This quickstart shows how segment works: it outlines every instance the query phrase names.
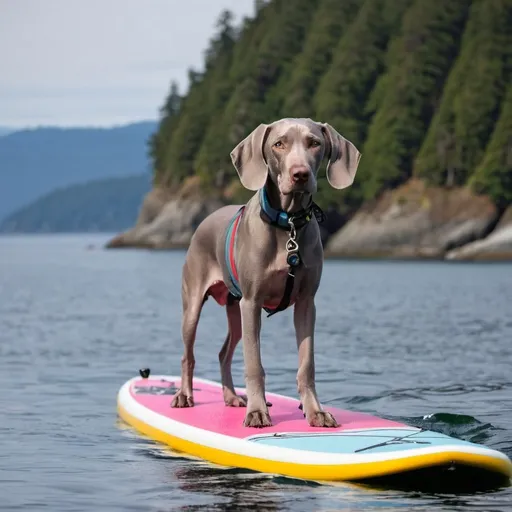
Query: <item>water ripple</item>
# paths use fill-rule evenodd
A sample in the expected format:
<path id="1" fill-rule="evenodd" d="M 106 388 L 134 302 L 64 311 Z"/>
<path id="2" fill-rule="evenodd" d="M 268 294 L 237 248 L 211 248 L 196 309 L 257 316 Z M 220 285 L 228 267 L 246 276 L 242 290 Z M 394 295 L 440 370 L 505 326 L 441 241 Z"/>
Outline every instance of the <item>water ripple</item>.
<path id="1" fill-rule="evenodd" d="M 185 458 L 133 432 L 117 419 L 114 399 L 121 384 L 145 365 L 158 373 L 179 373 L 182 352 L 180 278 L 184 252 L 154 253 L 143 251 L 86 251 L 87 245 L 101 246 L 103 239 L 91 237 L 28 237 L 0 238 L 0 388 L 0 480 L 2 488 L 1 510 L 103 511 L 228 510 L 434 510 L 511 511 L 512 488 L 482 493 L 448 495 L 371 487 L 344 483 L 324 485 L 218 467 Z M 502 265 L 463 265 L 435 263 L 353 262 L 327 261 L 317 299 L 316 366 L 318 392 L 321 402 L 374 414 L 494 447 L 512 456 L 512 356 L 510 310 L 512 299 L 512 266 Z M 263 321 L 262 352 L 269 390 L 296 396 L 297 353 L 290 311 Z M 217 354 L 226 334 L 225 313 L 209 300 L 203 311 L 196 341 L 196 368 L 199 376 L 219 380 Z M 235 383 L 243 384 L 241 349 L 236 351 L 233 369 Z"/>

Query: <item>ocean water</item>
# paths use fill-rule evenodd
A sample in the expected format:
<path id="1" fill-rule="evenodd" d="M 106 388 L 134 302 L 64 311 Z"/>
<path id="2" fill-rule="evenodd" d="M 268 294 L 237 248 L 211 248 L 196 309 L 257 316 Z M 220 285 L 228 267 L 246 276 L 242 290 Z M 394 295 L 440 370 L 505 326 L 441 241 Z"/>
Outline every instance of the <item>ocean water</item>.
<path id="1" fill-rule="evenodd" d="M 102 511 L 233 510 L 434 510 L 512 510 L 512 487 L 477 493 L 442 494 L 370 488 L 345 484 L 321 485 L 214 466 L 181 458 L 129 429 L 116 416 L 116 393 L 122 384 L 142 367 L 150 367 L 153 373 L 179 373 L 182 344 L 180 337 L 180 279 L 185 252 L 103 251 L 106 235 L 0 237 L 0 510 Z M 316 359 L 319 399 L 337 406 L 395 418 L 499 449 L 512 457 L 512 264 L 477 264 L 326 261 L 317 300 Z M 263 321 L 262 350 L 268 390 L 295 396 L 296 348 L 290 310 Z M 196 374 L 218 381 L 219 373 L 216 355 L 225 336 L 226 324 L 223 310 L 211 300 L 206 303 L 199 326 L 196 345 Z M 243 385 L 241 347 L 237 349 L 234 364 L 235 384 Z"/>

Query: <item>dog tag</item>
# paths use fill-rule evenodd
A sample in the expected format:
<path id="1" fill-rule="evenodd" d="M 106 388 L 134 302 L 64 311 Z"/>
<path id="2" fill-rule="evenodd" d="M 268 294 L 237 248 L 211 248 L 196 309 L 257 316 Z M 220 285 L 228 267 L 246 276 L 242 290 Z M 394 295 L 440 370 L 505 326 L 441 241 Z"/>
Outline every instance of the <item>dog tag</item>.
<path id="1" fill-rule="evenodd" d="M 295 252 L 299 251 L 299 247 L 296 241 L 292 239 L 289 239 L 286 244 L 286 249 L 288 253 Z"/>

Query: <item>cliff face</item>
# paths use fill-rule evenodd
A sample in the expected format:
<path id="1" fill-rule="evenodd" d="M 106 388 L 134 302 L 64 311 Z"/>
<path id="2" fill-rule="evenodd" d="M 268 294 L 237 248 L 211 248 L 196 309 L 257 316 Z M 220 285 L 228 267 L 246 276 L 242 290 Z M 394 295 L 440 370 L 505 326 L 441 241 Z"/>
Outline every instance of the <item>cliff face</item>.
<path id="1" fill-rule="evenodd" d="M 167 206 L 155 217 L 149 203 L 157 201 L 151 194 L 143 206 L 138 225 L 110 245 L 170 246 L 188 241 L 198 220 L 218 204 L 246 202 L 248 195 L 236 187 L 237 177 L 228 156 L 233 147 L 258 125 L 284 117 L 307 117 L 331 124 L 363 153 L 355 184 L 341 192 L 330 189 L 322 178 L 316 200 L 329 214 L 329 227 L 322 232 L 330 254 L 373 254 L 459 257 L 453 250 L 488 235 L 512 199 L 512 0 L 274 0 L 259 3 L 256 16 L 233 28 L 230 13 L 223 13 L 206 54 L 204 72 L 190 71 L 190 91 L 182 97 L 174 84 L 164 104 L 159 128 L 150 141 L 155 186 Z M 179 199 L 179 193 L 190 178 L 197 180 L 201 198 Z M 328 242 L 328 237 L 342 226 L 342 230 Z M 239 191 L 227 197 L 225 190 Z"/>
<path id="2" fill-rule="evenodd" d="M 209 214 L 222 205 L 220 201 L 213 199 L 206 200 L 202 198 L 197 187 L 197 180 L 192 179 L 182 187 L 179 193 L 171 193 L 168 189 L 156 187 L 146 195 L 141 206 L 135 227 L 117 236 L 108 243 L 107 248 L 136 247 L 154 249 L 165 249 L 186 247 L 199 223 Z"/>
<path id="3" fill-rule="evenodd" d="M 335 211 L 328 212 L 327 221 L 320 227 L 326 257 L 365 258 L 383 258 L 471 260 L 512 260 L 512 206 L 502 214 L 487 196 L 478 196 L 466 188 L 445 189 L 440 187 L 429 187 L 421 180 L 413 180 L 396 189 L 387 191 L 377 200 L 367 203 L 344 225 L 342 217 Z M 196 228 L 202 220 L 226 202 L 213 199 L 206 200 L 195 194 L 170 195 L 166 189 L 155 188 L 144 199 L 136 225 L 133 229 L 119 235 L 109 242 L 108 248 L 135 247 L 153 249 L 186 248 Z"/>
<path id="4" fill-rule="evenodd" d="M 474 196 L 468 189 L 460 188 L 449 190 L 437 187 L 427 187 L 422 181 L 413 180 L 394 190 L 385 192 L 379 200 L 365 206 L 337 233 L 327 242 L 326 253 L 333 256 L 362 257 L 372 257 L 376 256 L 397 257 L 443 258 L 451 249 L 458 248 L 487 235 L 494 227 L 499 217 L 499 211 L 486 196 Z"/>
<path id="5" fill-rule="evenodd" d="M 108 243 L 107 248 L 135 247 L 153 249 L 169 249 L 187 247 L 196 228 L 202 220 L 221 205 L 214 201 L 201 201 L 190 199 L 172 199 L 164 204 L 156 216 L 150 221 L 142 220 L 149 217 L 145 206 L 143 206 L 136 227 L 117 236 Z M 144 204 L 148 203 L 147 199 Z"/>
<path id="6" fill-rule="evenodd" d="M 512 260 L 512 207 L 509 207 L 501 218 L 495 229 L 486 237 L 450 251 L 446 254 L 446 258 L 450 260 L 483 261 Z"/>

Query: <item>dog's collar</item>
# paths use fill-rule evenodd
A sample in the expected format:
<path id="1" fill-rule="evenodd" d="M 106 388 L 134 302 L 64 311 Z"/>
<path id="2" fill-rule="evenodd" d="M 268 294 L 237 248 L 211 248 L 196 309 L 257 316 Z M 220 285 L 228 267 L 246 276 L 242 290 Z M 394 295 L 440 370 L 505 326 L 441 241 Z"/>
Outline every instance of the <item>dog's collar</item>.
<path id="1" fill-rule="evenodd" d="M 325 220 L 325 216 L 319 206 L 311 200 L 308 206 L 295 213 L 289 214 L 282 210 L 274 209 L 270 204 L 265 186 L 260 189 L 259 198 L 260 207 L 261 207 L 262 218 L 270 224 L 277 227 L 288 231 L 291 229 L 290 220 L 292 221 L 296 229 L 299 229 L 308 223 L 314 215 L 319 223 L 323 222 Z"/>

